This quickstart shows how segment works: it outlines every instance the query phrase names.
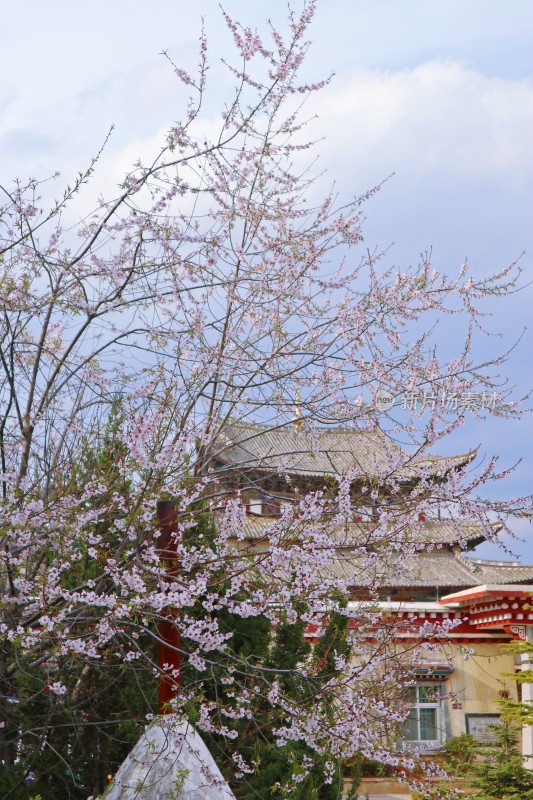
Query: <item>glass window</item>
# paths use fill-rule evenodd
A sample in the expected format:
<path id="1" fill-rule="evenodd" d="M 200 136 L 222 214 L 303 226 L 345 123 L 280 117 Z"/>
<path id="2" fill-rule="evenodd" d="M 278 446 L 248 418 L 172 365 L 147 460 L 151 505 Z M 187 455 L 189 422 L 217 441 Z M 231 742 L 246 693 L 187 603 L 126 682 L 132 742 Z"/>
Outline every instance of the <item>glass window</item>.
<path id="1" fill-rule="evenodd" d="M 440 686 L 432 685 L 420 685 L 417 687 L 418 703 L 421 704 L 432 704 L 439 703 L 440 695 Z"/>
<path id="2" fill-rule="evenodd" d="M 403 734 L 405 739 L 412 741 L 429 742 L 437 742 L 441 741 L 440 720 L 441 711 L 440 704 L 441 689 L 440 685 L 420 684 L 410 690 L 409 701 L 413 706 L 404 724 Z"/>
<path id="3" fill-rule="evenodd" d="M 247 509 L 250 514 L 258 515 L 262 515 L 262 501 L 258 498 L 250 498 L 247 504 Z"/>
<path id="4" fill-rule="evenodd" d="M 264 498 L 262 502 L 262 514 L 266 516 L 280 516 L 280 504 L 278 499 L 273 497 Z"/>
<path id="5" fill-rule="evenodd" d="M 420 740 L 425 741 L 438 741 L 437 714 L 437 708 L 420 708 L 418 712 L 419 714 L 419 722 Z"/>

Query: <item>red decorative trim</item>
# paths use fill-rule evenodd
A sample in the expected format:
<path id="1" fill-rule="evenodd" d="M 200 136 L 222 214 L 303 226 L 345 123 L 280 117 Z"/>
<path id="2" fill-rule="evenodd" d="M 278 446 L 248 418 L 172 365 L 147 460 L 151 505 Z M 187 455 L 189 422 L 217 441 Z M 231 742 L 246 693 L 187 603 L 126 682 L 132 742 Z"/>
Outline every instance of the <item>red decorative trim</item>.
<path id="1" fill-rule="evenodd" d="M 531 596 L 531 588 L 522 590 L 518 589 L 489 589 L 482 587 L 474 587 L 471 591 L 465 590 L 447 595 L 438 601 L 442 605 L 446 605 L 452 603 L 462 603 L 481 598 L 503 598 L 518 597 L 522 598 Z"/>
<path id="2" fill-rule="evenodd" d="M 521 641 L 526 641 L 526 626 L 524 625 L 510 624 L 512 625 L 504 626 L 505 630 L 512 635 L 514 639 L 523 640 Z"/>

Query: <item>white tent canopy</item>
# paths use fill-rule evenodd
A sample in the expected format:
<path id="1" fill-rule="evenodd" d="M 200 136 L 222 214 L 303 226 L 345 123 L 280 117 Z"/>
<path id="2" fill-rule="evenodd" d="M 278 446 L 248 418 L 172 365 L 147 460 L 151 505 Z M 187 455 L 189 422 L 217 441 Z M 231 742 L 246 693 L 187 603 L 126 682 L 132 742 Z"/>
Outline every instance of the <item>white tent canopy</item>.
<path id="1" fill-rule="evenodd" d="M 102 796 L 102 800 L 155 800 L 159 798 L 171 798 L 175 800 L 236 800 L 200 736 L 190 723 L 170 715 L 155 722 L 148 727 L 116 774 L 112 784 Z"/>

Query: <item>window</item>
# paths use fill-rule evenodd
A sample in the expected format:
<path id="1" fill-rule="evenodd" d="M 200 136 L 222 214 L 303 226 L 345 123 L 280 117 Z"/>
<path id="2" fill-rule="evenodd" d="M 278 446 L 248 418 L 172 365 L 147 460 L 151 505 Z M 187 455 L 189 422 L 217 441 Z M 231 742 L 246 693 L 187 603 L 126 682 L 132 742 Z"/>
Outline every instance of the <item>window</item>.
<path id="1" fill-rule="evenodd" d="M 404 737 L 411 741 L 431 743 L 441 742 L 441 726 L 440 722 L 441 714 L 441 686 L 437 684 L 420 684 L 411 689 L 409 699 L 412 704 L 412 708 L 404 724 Z"/>
<path id="2" fill-rule="evenodd" d="M 259 497 L 252 497 L 247 500 L 246 505 L 246 509 L 249 514 L 257 516 L 279 516 L 281 512 L 280 503 L 279 499 L 271 496 L 262 495 Z"/>
<path id="3" fill-rule="evenodd" d="M 252 498 L 247 501 L 246 508 L 249 513 L 255 515 L 262 515 L 262 504 L 261 499 L 257 498 Z"/>
<path id="4" fill-rule="evenodd" d="M 280 516 L 280 503 L 278 499 L 274 497 L 270 496 L 271 497 L 263 497 L 262 502 L 262 514 L 266 516 Z"/>

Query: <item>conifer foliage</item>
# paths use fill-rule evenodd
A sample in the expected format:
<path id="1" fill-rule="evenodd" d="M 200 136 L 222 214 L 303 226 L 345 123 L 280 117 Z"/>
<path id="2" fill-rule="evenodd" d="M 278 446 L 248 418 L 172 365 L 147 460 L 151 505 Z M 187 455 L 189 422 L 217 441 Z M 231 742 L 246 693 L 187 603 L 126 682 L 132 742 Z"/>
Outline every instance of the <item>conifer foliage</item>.
<path id="1" fill-rule="evenodd" d="M 473 795 L 478 800 L 531 800 L 533 796 L 533 773 L 524 767 L 522 757 L 519 752 L 518 741 L 520 730 L 516 725 L 505 723 L 491 726 L 496 740 L 490 745 L 480 748 L 480 762 L 474 762 L 470 769 L 471 784 L 479 790 Z"/>

